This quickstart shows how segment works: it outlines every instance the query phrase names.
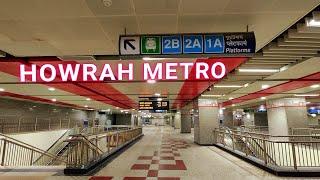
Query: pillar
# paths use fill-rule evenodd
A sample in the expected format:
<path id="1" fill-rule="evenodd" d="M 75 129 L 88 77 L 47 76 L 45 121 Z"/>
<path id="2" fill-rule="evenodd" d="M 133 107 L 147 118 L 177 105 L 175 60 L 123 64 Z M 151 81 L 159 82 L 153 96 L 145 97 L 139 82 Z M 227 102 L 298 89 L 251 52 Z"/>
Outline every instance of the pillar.
<path id="1" fill-rule="evenodd" d="M 174 129 L 180 129 L 181 128 L 180 124 L 181 126 L 181 113 L 182 112 L 178 111 L 174 114 Z"/>
<path id="2" fill-rule="evenodd" d="M 233 118 L 234 118 L 233 114 L 233 110 L 231 109 L 227 109 L 223 111 L 223 118 L 224 116 L 223 121 L 223 126 L 230 127 L 228 128 L 233 128 L 234 124 L 234 122 Z"/>
<path id="3" fill-rule="evenodd" d="M 213 144 L 213 131 L 214 129 L 219 127 L 219 111 L 218 104 L 217 100 L 213 99 L 208 99 L 200 98 L 194 101 L 194 142 L 201 145 L 209 145 Z"/>
<path id="4" fill-rule="evenodd" d="M 269 134 L 273 135 L 277 135 L 286 136 L 291 134 L 291 128 L 303 128 L 307 127 L 307 111 L 305 98 L 282 98 L 284 99 L 279 99 L 271 100 L 267 101 L 267 111 L 269 131 Z"/>
<path id="5" fill-rule="evenodd" d="M 193 108 L 193 103 L 190 103 L 188 104 L 184 107 L 181 109 L 181 133 L 191 133 L 191 120 L 192 116 L 191 115 Z"/>
<path id="6" fill-rule="evenodd" d="M 170 115 L 169 119 L 170 118 L 169 120 L 171 128 L 172 127 L 174 127 L 174 116 Z"/>
<path id="7" fill-rule="evenodd" d="M 142 119 L 140 113 L 137 118 L 138 120 L 138 126 L 142 126 Z"/>

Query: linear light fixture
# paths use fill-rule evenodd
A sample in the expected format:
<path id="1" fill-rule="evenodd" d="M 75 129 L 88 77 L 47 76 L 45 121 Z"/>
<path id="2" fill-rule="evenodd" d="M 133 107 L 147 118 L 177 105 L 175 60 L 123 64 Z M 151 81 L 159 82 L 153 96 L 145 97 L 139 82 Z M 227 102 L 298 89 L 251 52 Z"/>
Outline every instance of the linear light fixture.
<path id="1" fill-rule="evenodd" d="M 319 88 L 320 86 L 319 84 L 315 84 L 310 86 L 312 88 Z"/>
<path id="2" fill-rule="evenodd" d="M 240 72 L 251 72 L 254 73 L 252 72 L 259 73 L 268 73 L 279 72 L 279 69 L 249 69 L 241 68 L 237 70 Z"/>
<path id="3" fill-rule="evenodd" d="M 261 86 L 261 89 L 266 89 L 270 87 L 270 85 L 265 84 Z"/>
<path id="4" fill-rule="evenodd" d="M 240 85 L 214 85 L 214 87 L 219 88 L 240 88 L 244 86 Z"/>
<path id="5" fill-rule="evenodd" d="M 293 96 L 300 97 L 312 97 L 319 96 L 319 94 L 296 94 Z"/>
<path id="6" fill-rule="evenodd" d="M 203 97 L 221 97 L 223 95 L 219 95 L 205 94 L 200 95 Z"/>
<path id="7" fill-rule="evenodd" d="M 51 87 L 49 87 L 48 90 L 51 91 L 55 91 L 55 88 Z"/>
<path id="8" fill-rule="evenodd" d="M 313 19 L 307 22 L 307 26 L 316 27 L 320 27 L 320 21 L 317 21 Z"/>

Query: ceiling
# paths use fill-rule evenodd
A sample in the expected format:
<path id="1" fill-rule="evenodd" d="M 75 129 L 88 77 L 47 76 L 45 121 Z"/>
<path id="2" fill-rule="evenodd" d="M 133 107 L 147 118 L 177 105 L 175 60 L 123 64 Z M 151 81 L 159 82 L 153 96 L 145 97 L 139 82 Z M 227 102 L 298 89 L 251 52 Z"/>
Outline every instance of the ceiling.
<path id="1" fill-rule="evenodd" d="M 102 0 L 30 0 L 26 1 L 16 0 L 2 0 L 0 8 L 0 50 L 4 51 L 15 56 L 52 56 L 75 55 L 95 55 L 118 54 L 118 39 L 120 34 L 136 34 L 165 33 L 230 32 L 242 32 L 247 30 L 255 32 L 257 43 L 257 49 L 261 48 L 286 29 L 317 6 L 320 2 L 319 0 L 310 0 L 306 1 L 294 0 L 196 0 L 113 0 L 111 7 L 105 7 Z"/>
<path id="2" fill-rule="evenodd" d="M 77 108 L 112 109 L 116 111 L 122 109 L 136 109 L 140 96 L 153 96 L 156 92 L 170 100 L 171 108 L 179 108 L 189 101 L 201 94 L 210 95 L 215 95 L 221 105 L 230 108 L 248 107 L 263 103 L 269 99 L 293 96 L 300 93 L 319 93 L 320 88 L 311 88 L 310 85 L 319 84 L 320 60 L 318 53 L 320 46 L 320 27 L 307 27 L 303 20 L 295 26 L 294 24 L 320 4 L 320 0 L 310 0 L 306 1 L 296 0 L 201 0 L 197 1 L 185 0 L 113 0 L 111 7 L 104 7 L 102 0 L 70 0 L 66 1 L 58 0 L 31 0 L 27 1 L 11 0 L 2 0 L 0 8 L 0 50 L 17 57 L 0 59 L 0 85 L 5 91 L 0 93 L 3 97 L 16 98 L 45 103 L 55 104 Z M 19 57 L 42 56 L 53 56 L 40 58 L 38 60 L 62 61 L 54 56 L 85 55 L 118 55 L 118 38 L 126 29 L 127 34 L 209 32 L 227 32 L 246 31 L 248 26 L 248 31 L 254 31 L 257 43 L 257 53 L 246 61 L 236 65 L 225 78 L 218 82 L 206 82 L 166 81 L 149 84 L 141 80 L 133 82 L 81 83 L 61 83 L 47 84 L 19 83 L 19 74 L 17 65 L 26 62 Z M 264 73 L 260 72 L 250 73 L 239 72 L 240 68 L 255 69 L 278 69 L 280 72 Z M 84 61 L 74 59 L 72 63 L 109 63 L 115 65 L 120 61 L 98 61 L 90 60 Z M 212 85 L 240 85 L 235 88 L 225 88 L 213 87 L 211 91 L 205 91 Z M 161 62 L 181 62 L 183 59 L 168 59 Z M 31 58 L 29 64 L 39 64 L 44 63 Z M 143 63 L 142 59 L 134 61 L 138 68 Z M 183 62 L 196 62 L 200 59 L 184 59 Z M 320 98 L 307 98 L 312 102 L 320 102 Z M 316 20 L 320 16 L 315 12 L 312 17 Z M 262 90 L 261 85 L 268 85 L 268 89 Z M 54 91 L 47 90 L 54 86 Z M 139 68 L 134 72 L 140 72 Z"/>

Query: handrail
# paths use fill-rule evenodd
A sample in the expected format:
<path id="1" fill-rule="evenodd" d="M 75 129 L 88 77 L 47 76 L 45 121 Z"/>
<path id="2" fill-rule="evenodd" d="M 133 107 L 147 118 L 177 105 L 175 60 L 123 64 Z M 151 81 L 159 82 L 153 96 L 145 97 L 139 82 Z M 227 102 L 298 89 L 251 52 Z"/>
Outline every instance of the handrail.
<path id="1" fill-rule="evenodd" d="M 73 135 L 71 139 L 65 140 L 71 144 L 68 147 L 67 161 L 68 161 L 67 165 L 67 169 L 70 168 L 85 168 L 97 162 L 104 157 L 117 150 L 127 143 L 131 142 L 136 138 L 142 135 L 142 128 L 133 128 L 128 130 L 124 130 L 113 132 L 105 132 L 104 134 L 96 135 L 86 135 L 81 134 Z"/>
<path id="2" fill-rule="evenodd" d="M 26 146 L 24 147 L 28 148 L 40 151 L 40 152 L 47 153 L 47 152 L 43 150 L 33 146 L 29 144 L 28 144 L 16 139 L 1 133 L 0 132 L 0 136 L 1 136 L 2 136 L 13 141 L 15 141 L 21 144 L 21 146 Z M 0 137 L 0 139 L 2 138 Z"/>
<path id="3" fill-rule="evenodd" d="M 50 157 L 55 158 L 55 156 L 51 154 L 41 151 L 40 151 L 36 149 L 32 149 L 28 147 L 17 143 L 13 141 L 11 141 L 9 142 L 18 146 L 21 146 L 27 149 L 29 149 L 36 152 L 43 154 L 44 154 Z M 3 139 L 6 141 L 7 141 L 9 140 Z"/>
<path id="4" fill-rule="evenodd" d="M 277 136 L 267 135 L 257 136 L 256 133 L 246 132 L 241 132 L 234 130 L 226 130 L 222 128 L 218 129 L 218 128 L 213 131 L 214 135 L 214 142 L 219 146 L 226 148 L 231 151 L 251 160 L 253 158 L 260 161 L 255 161 L 262 165 L 269 166 L 273 168 L 280 168 L 284 167 L 289 168 L 293 168 L 295 171 L 299 168 L 313 168 L 315 167 L 320 168 L 320 140 L 318 141 L 312 138 L 313 137 L 320 137 L 319 135 L 299 135 Z M 301 140 L 301 137 L 310 137 L 305 140 Z M 231 137 L 231 140 L 225 138 L 227 137 Z M 242 141 L 239 143 L 240 139 Z"/>

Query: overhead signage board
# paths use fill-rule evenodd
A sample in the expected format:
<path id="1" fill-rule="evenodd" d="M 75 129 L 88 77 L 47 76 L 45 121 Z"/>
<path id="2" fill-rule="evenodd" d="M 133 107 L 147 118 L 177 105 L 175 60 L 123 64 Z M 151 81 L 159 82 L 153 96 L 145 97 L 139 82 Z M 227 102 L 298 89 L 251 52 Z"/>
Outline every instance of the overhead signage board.
<path id="1" fill-rule="evenodd" d="M 153 111 L 160 110 L 169 110 L 169 101 L 139 101 L 139 110 L 149 110 Z"/>
<path id="2" fill-rule="evenodd" d="M 253 32 L 242 32 L 240 33 L 215 33 L 193 34 L 184 34 L 144 35 L 120 36 L 119 43 L 119 54 L 122 55 L 175 55 L 198 54 L 219 54 L 220 56 L 227 55 L 238 55 L 251 54 L 255 53 L 255 45 L 256 47 L 255 37 Z"/>
<path id="3" fill-rule="evenodd" d="M 170 35 L 166 36 L 162 36 L 162 54 L 182 54 L 182 36 L 180 35 Z"/>
<path id="4" fill-rule="evenodd" d="M 129 37 L 124 37 L 120 39 L 121 41 L 119 45 L 120 51 L 123 55 L 139 55 L 140 53 L 140 36 L 133 36 Z"/>
<path id="5" fill-rule="evenodd" d="M 161 37 L 159 36 L 141 36 L 141 54 L 161 54 Z"/>

